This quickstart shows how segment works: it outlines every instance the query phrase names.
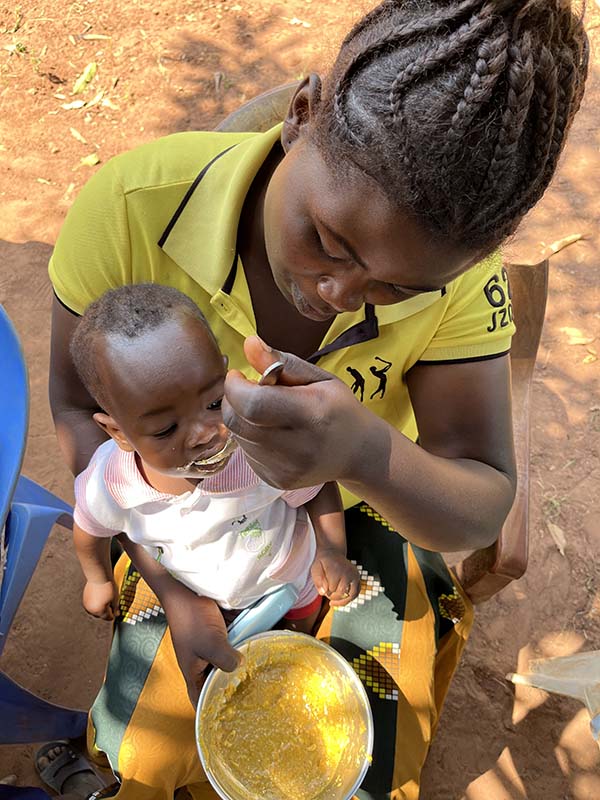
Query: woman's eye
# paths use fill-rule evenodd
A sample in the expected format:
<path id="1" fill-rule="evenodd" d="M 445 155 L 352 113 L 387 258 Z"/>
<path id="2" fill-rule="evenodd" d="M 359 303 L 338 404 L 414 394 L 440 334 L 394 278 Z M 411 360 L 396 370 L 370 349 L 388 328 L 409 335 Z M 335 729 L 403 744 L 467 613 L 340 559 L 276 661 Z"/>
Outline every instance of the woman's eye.
<path id="1" fill-rule="evenodd" d="M 166 438 L 173 434 L 177 428 L 177 424 L 173 424 L 163 430 L 156 433 L 152 434 L 153 438 L 161 439 Z"/>
<path id="2" fill-rule="evenodd" d="M 396 297 L 404 299 L 409 298 L 415 297 L 423 293 L 422 291 L 409 289 L 398 285 L 392 284 L 386 284 L 390 290 Z"/>
<path id="3" fill-rule="evenodd" d="M 208 405 L 207 408 L 209 410 L 220 410 L 222 405 L 222 398 L 218 398 L 220 399 L 216 400 Z"/>
<path id="4" fill-rule="evenodd" d="M 345 255 L 335 255 L 330 252 L 326 247 L 317 229 L 313 228 L 315 240 L 318 250 L 322 253 L 328 258 L 332 260 L 339 261 L 350 261 L 349 257 Z"/>

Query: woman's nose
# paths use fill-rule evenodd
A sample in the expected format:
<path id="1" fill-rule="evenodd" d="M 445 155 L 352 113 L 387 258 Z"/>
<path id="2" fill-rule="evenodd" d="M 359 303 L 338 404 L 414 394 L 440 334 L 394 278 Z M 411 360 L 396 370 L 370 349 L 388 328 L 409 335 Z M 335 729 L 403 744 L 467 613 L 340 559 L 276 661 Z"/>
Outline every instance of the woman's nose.
<path id="1" fill-rule="evenodd" d="M 337 276 L 324 276 L 317 282 L 317 292 L 320 298 L 339 313 L 358 311 L 364 303 L 364 295 L 366 282 L 353 271 L 346 274 Z"/>

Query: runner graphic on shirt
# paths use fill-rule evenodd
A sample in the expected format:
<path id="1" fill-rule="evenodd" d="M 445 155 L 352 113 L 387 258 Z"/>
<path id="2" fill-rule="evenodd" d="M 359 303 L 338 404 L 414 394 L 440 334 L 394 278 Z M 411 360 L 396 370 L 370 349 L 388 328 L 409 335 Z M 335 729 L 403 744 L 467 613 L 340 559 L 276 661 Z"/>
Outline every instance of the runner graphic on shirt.
<path id="1" fill-rule="evenodd" d="M 365 379 L 359 371 L 351 366 L 347 366 L 346 369 L 355 380 L 350 388 L 355 395 L 360 391 L 360 401 L 363 402 L 364 396 Z"/>
<path id="2" fill-rule="evenodd" d="M 379 379 L 379 385 L 370 396 L 371 401 L 378 394 L 380 393 L 382 400 L 385 394 L 387 383 L 387 376 L 386 374 L 392 366 L 392 362 L 387 361 L 379 357 L 375 356 L 375 360 L 380 362 L 386 366 L 378 368 L 374 366 L 369 367 L 371 373 Z"/>

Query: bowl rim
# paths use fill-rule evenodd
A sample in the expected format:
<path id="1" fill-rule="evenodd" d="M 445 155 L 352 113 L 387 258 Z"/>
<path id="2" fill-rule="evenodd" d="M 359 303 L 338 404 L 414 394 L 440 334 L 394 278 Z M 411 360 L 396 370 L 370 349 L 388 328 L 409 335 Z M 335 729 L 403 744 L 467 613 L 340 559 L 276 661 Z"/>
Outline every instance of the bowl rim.
<path id="1" fill-rule="evenodd" d="M 361 768 L 355 781 L 344 800 L 350 800 L 360 787 L 367 772 L 372 762 L 372 754 L 374 742 L 374 725 L 371 705 L 365 687 L 349 661 L 330 644 L 309 634 L 293 631 L 276 629 L 254 634 L 243 640 L 238 646 L 243 647 L 257 640 L 279 636 L 288 636 L 304 638 L 310 640 L 312 645 L 316 644 L 320 648 L 327 651 L 340 665 L 351 681 L 365 711 L 366 721 L 366 741 L 365 754 Z M 222 800 L 233 800 L 221 786 L 206 762 L 201 743 L 201 738 L 199 734 L 202 709 L 210 686 L 213 682 L 215 677 L 221 670 L 213 668 L 208 675 L 201 690 L 195 714 L 194 734 L 196 742 L 196 746 L 204 773 L 213 788 Z"/>

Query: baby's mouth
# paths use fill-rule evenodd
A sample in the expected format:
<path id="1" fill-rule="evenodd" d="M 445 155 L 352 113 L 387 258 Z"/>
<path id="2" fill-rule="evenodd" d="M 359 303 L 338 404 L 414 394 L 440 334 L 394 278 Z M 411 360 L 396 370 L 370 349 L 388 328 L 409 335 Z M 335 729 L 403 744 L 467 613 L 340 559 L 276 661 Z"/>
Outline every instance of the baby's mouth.
<path id="1" fill-rule="evenodd" d="M 177 468 L 177 471 L 186 472 L 195 468 L 197 469 L 208 468 L 218 465 L 230 456 L 238 446 L 234 438 L 231 435 L 220 450 L 212 455 L 201 459 L 196 459 L 183 466 Z"/>

